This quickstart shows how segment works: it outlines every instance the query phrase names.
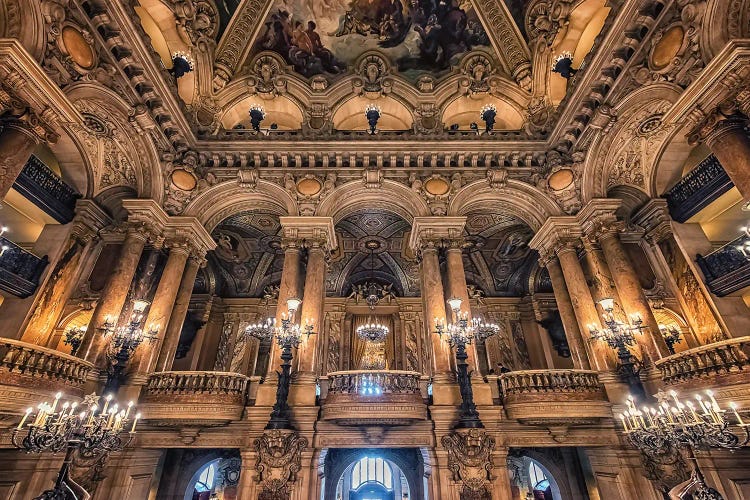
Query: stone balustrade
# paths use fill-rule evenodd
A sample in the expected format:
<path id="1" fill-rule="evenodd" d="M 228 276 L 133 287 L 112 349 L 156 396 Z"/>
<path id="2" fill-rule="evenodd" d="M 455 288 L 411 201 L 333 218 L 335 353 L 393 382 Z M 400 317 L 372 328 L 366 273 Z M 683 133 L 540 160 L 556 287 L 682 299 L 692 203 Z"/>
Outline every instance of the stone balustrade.
<path id="1" fill-rule="evenodd" d="M 600 419 L 611 417 L 611 410 L 602 385 L 595 371 L 569 369 L 571 370 L 527 370 L 504 373 L 499 378 L 504 406 L 508 417 L 528 424 L 549 425 L 571 425 L 595 422 Z"/>
<path id="2" fill-rule="evenodd" d="M 662 359 L 655 363 L 661 373 L 663 381 L 667 384 L 676 384 L 694 381 L 698 379 L 729 375 L 742 372 L 750 365 L 748 358 L 748 351 L 750 347 L 750 335 L 718 342 L 684 351 Z"/>
<path id="3" fill-rule="evenodd" d="M 65 393 L 67 397 L 81 397 L 88 377 L 93 368 L 92 364 L 81 359 L 55 350 L 3 337 L 0 341 L 0 415 L 13 416 L 22 413 L 25 408 L 36 405 L 42 401 L 51 399 L 51 395 L 59 391 Z"/>
<path id="4" fill-rule="evenodd" d="M 417 372 L 380 370 L 359 370 L 351 371 L 332 372 L 325 377 L 320 377 L 322 419 L 335 422 L 341 425 L 404 425 L 427 418 L 426 409 L 427 385 L 428 379 Z"/>
<path id="5" fill-rule="evenodd" d="M 221 425 L 241 418 L 245 405 L 250 377 L 235 373 L 208 371 L 169 371 L 153 373 L 149 377 L 141 398 L 141 410 L 145 419 L 178 425 Z"/>
<path id="6" fill-rule="evenodd" d="M 710 253 L 705 256 L 697 254 L 696 261 L 704 275 L 706 283 L 710 291 L 718 296 L 725 296 L 750 286 L 750 262 L 741 249 L 750 243 L 750 236 L 743 234 L 743 235 Z"/>
<path id="7" fill-rule="evenodd" d="M 40 278 L 49 262 L 47 255 L 41 258 L 25 250 L 6 238 L 0 236 L 0 248 L 5 248 L 0 253 L 0 289 L 19 298 L 25 298 L 34 294 L 38 286 Z"/>

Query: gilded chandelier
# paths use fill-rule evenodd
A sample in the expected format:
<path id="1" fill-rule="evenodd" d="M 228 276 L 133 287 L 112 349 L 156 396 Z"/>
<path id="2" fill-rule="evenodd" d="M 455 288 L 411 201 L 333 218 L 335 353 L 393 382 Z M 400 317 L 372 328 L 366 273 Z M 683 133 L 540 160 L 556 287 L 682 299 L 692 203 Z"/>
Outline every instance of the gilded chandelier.
<path id="1" fill-rule="evenodd" d="M 374 318 L 371 323 L 363 324 L 356 328 L 356 334 L 365 341 L 376 343 L 383 343 L 389 332 L 388 327 L 379 323 L 375 323 Z"/>

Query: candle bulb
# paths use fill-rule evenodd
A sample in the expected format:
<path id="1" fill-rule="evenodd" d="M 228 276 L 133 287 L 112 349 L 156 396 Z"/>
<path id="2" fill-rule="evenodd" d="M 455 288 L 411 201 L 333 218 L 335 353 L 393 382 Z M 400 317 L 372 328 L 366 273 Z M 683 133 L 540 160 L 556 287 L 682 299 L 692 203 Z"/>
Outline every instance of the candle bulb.
<path id="1" fill-rule="evenodd" d="M 715 398 L 714 399 L 714 395 L 713 391 L 709 390 L 707 390 L 706 393 L 709 397 L 713 406 L 718 408 L 718 404 Z"/>
<path id="2" fill-rule="evenodd" d="M 110 393 L 109 395 L 106 396 L 105 400 L 105 404 L 102 410 L 102 414 L 104 414 L 107 412 L 108 406 L 113 397 Z"/>
<path id="3" fill-rule="evenodd" d="M 132 427 L 130 432 L 133 433 L 135 432 L 136 425 L 141 416 L 140 412 L 139 414 L 138 412 L 135 416 Z"/>
<path id="4" fill-rule="evenodd" d="M 128 404 L 126 413 L 125 414 L 124 418 L 127 419 L 132 408 L 134 404 L 133 400 L 132 402 L 131 400 Z"/>
<path id="5" fill-rule="evenodd" d="M 737 409 L 738 407 L 736 403 L 730 401 L 730 405 L 729 405 L 733 412 L 740 426 L 745 426 L 745 425 Z"/>
<path id="6" fill-rule="evenodd" d="M 54 412 L 59 401 L 62 396 L 62 394 L 63 393 L 59 392 L 55 395 L 55 398 L 53 404 L 51 408 L 50 413 L 54 413 Z"/>
<path id="7" fill-rule="evenodd" d="M 17 429 L 21 429 L 28 418 L 32 411 L 32 408 L 27 408 L 25 413 L 17 427 Z"/>

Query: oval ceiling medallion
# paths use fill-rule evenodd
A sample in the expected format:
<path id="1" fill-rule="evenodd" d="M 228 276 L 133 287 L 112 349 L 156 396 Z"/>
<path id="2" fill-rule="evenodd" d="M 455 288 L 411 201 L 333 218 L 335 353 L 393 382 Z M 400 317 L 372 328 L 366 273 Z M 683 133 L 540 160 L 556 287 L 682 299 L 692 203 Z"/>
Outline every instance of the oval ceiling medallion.
<path id="1" fill-rule="evenodd" d="M 681 50 L 683 43 L 685 32 L 682 26 L 677 25 L 670 28 L 663 34 L 661 38 L 654 46 L 651 53 L 650 61 L 653 68 L 657 70 L 661 70 L 669 66 L 673 59 Z"/>
<path id="2" fill-rule="evenodd" d="M 450 185 L 444 179 L 438 178 L 434 178 L 427 180 L 424 184 L 424 189 L 430 194 L 435 196 L 439 196 L 444 195 L 448 193 L 450 189 Z"/>
<path id="3" fill-rule="evenodd" d="M 574 178 L 574 174 L 572 170 L 568 169 L 561 169 L 551 175 L 548 179 L 548 184 L 551 189 L 558 191 L 566 188 L 570 186 L 573 182 Z"/>
<path id="4" fill-rule="evenodd" d="M 317 179 L 311 178 L 306 178 L 301 180 L 297 184 L 297 191 L 301 194 L 305 196 L 312 196 L 318 194 L 322 188 L 322 184 Z"/>
<path id="5" fill-rule="evenodd" d="M 66 51 L 73 61 L 82 68 L 87 69 L 93 68 L 95 61 L 95 55 L 92 47 L 79 30 L 70 26 L 66 26 L 62 31 L 62 40 Z"/>
<path id="6" fill-rule="evenodd" d="M 174 185 L 178 188 L 185 191 L 191 191 L 195 188 L 197 184 L 197 180 L 194 174 L 183 169 L 177 169 L 172 172 L 171 176 L 171 180 Z"/>

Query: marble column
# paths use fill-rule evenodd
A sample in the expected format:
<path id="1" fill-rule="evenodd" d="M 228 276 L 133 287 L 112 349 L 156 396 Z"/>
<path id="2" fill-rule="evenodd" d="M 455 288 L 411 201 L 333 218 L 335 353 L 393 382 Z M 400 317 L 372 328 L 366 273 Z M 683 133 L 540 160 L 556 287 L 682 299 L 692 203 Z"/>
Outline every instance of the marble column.
<path id="1" fill-rule="evenodd" d="M 34 150 L 40 142 L 40 138 L 34 129 L 33 125 L 25 121 L 13 120 L 4 123 L 2 133 L 0 133 L 0 200 L 4 199 L 11 187 L 31 156 Z"/>
<path id="2" fill-rule="evenodd" d="M 597 328 L 601 329 L 601 322 L 579 260 L 575 245 L 571 243 L 560 245 L 556 252 L 569 294 L 572 299 L 572 305 L 578 322 L 579 330 L 583 334 L 589 331 L 588 326 L 593 325 Z M 590 347 L 589 360 L 594 364 L 593 368 L 599 371 L 607 370 L 606 355 L 594 347 Z"/>
<path id="3" fill-rule="evenodd" d="M 106 348 L 108 341 L 102 334 L 100 328 L 107 318 L 115 323 L 124 305 L 128 292 L 149 235 L 143 226 L 139 224 L 129 227 L 116 264 L 95 308 L 78 352 L 78 356 L 96 364 L 100 356 Z"/>
<path id="4" fill-rule="evenodd" d="M 301 311 L 298 318 L 302 326 L 309 322 L 313 325 L 316 332 L 321 334 L 323 323 L 323 308 L 325 296 L 325 283 L 327 268 L 327 259 L 328 251 L 325 241 L 307 241 L 308 251 L 308 257 Z M 315 374 L 317 367 L 317 335 L 313 335 L 308 338 L 304 338 L 298 352 L 298 371 L 303 374 Z"/>
<path id="5" fill-rule="evenodd" d="M 277 325 L 281 324 L 282 317 L 287 311 L 287 300 L 291 298 L 300 298 L 300 265 L 301 243 L 299 240 L 286 238 L 282 240 L 282 246 L 284 249 L 284 260 L 277 304 L 275 320 Z M 280 353 L 280 349 L 276 341 L 272 339 L 269 352 L 270 359 L 268 365 L 268 377 L 276 377 L 276 373 L 281 364 Z"/>
<path id="6" fill-rule="evenodd" d="M 643 334 L 646 339 L 645 346 L 646 351 L 653 361 L 670 355 L 669 351 L 663 337 L 660 332 L 657 321 L 654 315 L 636 272 L 620 240 L 618 231 L 614 228 L 599 231 L 598 238 L 606 260 L 625 312 L 629 315 L 637 314 L 642 318 L 645 329 Z"/>
<path id="7" fill-rule="evenodd" d="M 469 299 L 463 262 L 463 239 L 446 240 L 446 282 L 447 286 L 446 300 L 453 298 L 457 298 L 461 299 L 460 314 L 466 314 L 471 322 L 471 305 Z M 467 353 L 470 357 L 467 361 L 471 369 L 479 371 L 480 367 L 477 361 L 477 345 L 474 341 L 471 347 L 467 347 Z M 450 311 L 446 311 L 449 316 L 453 313 Z M 456 317 L 451 319 L 455 321 Z M 446 309 L 450 309 L 449 305 Z"/>
<path id="8" fill-rule="evenodd" d="M 440 377 L 447 377 L 451 374 L 450 359 L 450 351 L 446 343 L 441 340 L 434 327 L 436 318 L 441 323 L 446 320 L 446 308 L 438 254 L 437 242 L 429 241 L 422 246 L 420 267 L 421 275 L 421 289 L 424 311 L 425 323 L 429 331 L 433 352 L 433 375 Z"/>
<path id="9" fill-rule="evenodd" d="M 741 194 L 745 201 L 750 200 L 750 139 L 744 130 L 748 120 L 740 114 L 726 116 L 722 116 L 713 126 L 704 131 L 702 135 L 706 145 L 709 147 Z"/>
<path id="10" fill-rule="evenodd" d="M 195 281 L 200 268 L 205 262 L 204 256 L 193 255 L 189 257 L 177 291 L 173 308 L 168 324 L 164 332 L 162 346 L 158 356 L 155 371 L 168 371 L 172 369 L 175 354 L 184 322 L 188 311 Z"/>
<path id="11" fill-rule="evenodd" d="M 548 259 L 546 266 L 549 273 L 558 310 L 560 314 L 564 328 L 574 368 L 579 369 L 590 369 L 590 365 L 586 351 L 585 343 L 581 331 L 577 322 L 572 300 L 566 284 L 561 266 L 557 258 L 553 257 Z"/>

